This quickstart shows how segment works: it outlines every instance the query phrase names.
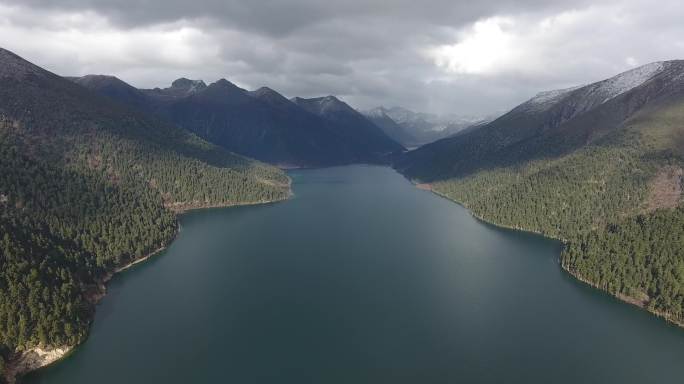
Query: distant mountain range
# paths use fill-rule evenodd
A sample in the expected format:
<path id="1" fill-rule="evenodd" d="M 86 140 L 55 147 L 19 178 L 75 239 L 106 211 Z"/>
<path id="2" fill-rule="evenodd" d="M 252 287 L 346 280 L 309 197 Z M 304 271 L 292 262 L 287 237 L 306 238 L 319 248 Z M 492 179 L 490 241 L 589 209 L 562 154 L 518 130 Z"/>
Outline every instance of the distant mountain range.
<path id="1" fill-rule="evenodd" d="M 386 108 L 381 106 L 364 112 L 367 117 L 382 129 L 390 136 L 408 148 L 414 148 L 461 132 L 469 128 L 480 126 L 492 120 L 494 116 L 463 116 L 451 114 L 442 115 L 414 112 L 405 108 L 399 107 Z"/>
<path id="2" fill-rule="evenodd" d="M 530 230 L 561 239 L 566 243 L 561 258 L 563 267 L 580 279 L 680 324 L 684 324 L 684 211 L 682 194 L 684 184 L 684 61 L 666 61 L 642 66 L 602 81 L 584 86 L 541 93 L 497 119 L 478 128 L 424 146 L 400 157 L 394 166 L 417 183 L 425 183 L 435 192 L 462 203 L 483 219 L 508 227 Z"/>
<path id="3" fill-rule="evenodd" d="M 389 154 L 404 151 L 403 147 L 362 115 L 334 96 L 315 99 L 296 98 L 289 100 L 274 90 L 264 87 L 252 92 L 243 89 L 224 79 L 215 82 L 207 86 L 202 80 L 177 79 L 166 89 L 137 89 L 114 77 L 108 76 L 89 75 L 81 78 L 71 78 L 74 82 L 131 107 L 154 114 L 191 131 L 211 142 L 231 151 L 281 166 L 324 166 L 362 162 L 369 163 L 382 163 Z"/>

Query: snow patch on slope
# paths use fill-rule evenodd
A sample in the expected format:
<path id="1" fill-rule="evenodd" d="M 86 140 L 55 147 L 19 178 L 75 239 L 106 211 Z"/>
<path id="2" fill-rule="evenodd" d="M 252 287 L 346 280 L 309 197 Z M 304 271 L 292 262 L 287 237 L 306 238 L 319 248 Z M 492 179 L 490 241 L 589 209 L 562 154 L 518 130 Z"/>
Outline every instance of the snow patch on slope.
<path id="1" fill-rule="evenodd" d="M 377 107 L 363 112 L 361 113 L 369 117 L 374 118 L 378 118 L 389 117 L 386 112 L 386 109 L 383 107 Z"/>
<path id="2" fill-rule="evenodd" d="M 576 91 L 575 98 L 577 99 L 575 107 L 577 113 L 583 112 L 602 104 L 643 84 L 662 72 L 665 67 L 665 62 L 655 62 L 630 70 L 608 79 L 588 85 L 564 89 L 541 92 L 520 106 L 525 110 L 536 112 L 544 112 L 563 100 L 567 96 Z"/>
<path id="3" fill-rule="evenodd" d="M 631 90 L 641 85 L 652 78 L 657 74 L 661 72 L 664 67 L 664 62 L 655 62 L 628 71 L 611 78 L 598 83 L 599 86 L 598 91 L 607 97 L 603 100 L 603 104 L 611 99 Z"/>
<path id="4" fill-rule="evenodd" d="M 573 91 L 582 87 L 578 86 L 576 87 L 540 92 L 534 97 L 525 103 L 525 106 L 529 109 L 537 111 L 542 111 L 547 109 L 563 99 L 567 95 Z"/>

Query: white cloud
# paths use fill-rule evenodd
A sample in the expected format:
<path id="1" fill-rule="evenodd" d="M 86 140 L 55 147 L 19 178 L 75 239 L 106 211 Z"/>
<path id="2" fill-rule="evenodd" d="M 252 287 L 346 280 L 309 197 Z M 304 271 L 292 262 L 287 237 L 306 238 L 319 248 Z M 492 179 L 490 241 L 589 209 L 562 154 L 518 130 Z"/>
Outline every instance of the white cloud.
<path id="1" fill-rule="evenodd" d="M 91 12 L 62 12 L 46 13 L 15 7 L 0 6 L 0 32 L 3 47 L 14 51 L 58 74 L 67 75 L 81 75 L 91 73 L 104 73 L 113 74 L 142 85 L 149 85 L 152 81 L 159 80 L 159 76 L 154 76 L 155 71 L 171 72 L 203 68 L 206 72 L 223 65 L 220 60 L 221 42 L 193 24 L 183 21 L 126 30 L 122 30 L 110 24 L 106 18 Z M 21 22 L 27 18 L 44 20 L 39 24 L 30 24 Z M 137 72 L 149 78 L 137 78 Z"/>
<path id="2" fill-rule="evenodd" d="M 489 90 L 482 94 L 476 89 L 471 97 L 481 97 L 480 103 L 487 103 L 486 98 L 497 99 L 503 104 L 507 100 L 522 101 L 540 91 L 584 84 L 606 78 L 636 66 L 655 61 L 684 58 L 684 24 L 675 21 L 674 15 L 684 13 L 684 3 L 673 0 L 664 0 L 655 8 L 647 0 L 602 1 L 590 6 L 551 13 L 524 13 L 483 18 L 463 27 L 451 31 L 451 41 L 431 46 L 422 51 L 441 74 L 433 77 L 442 84 L 450 84 L 456 92 L 472 91 L 472 83 L 478 83 Z M 476 105 L 463 96 L 464 104 Z"/>
<path id="3" fill-rule="evenodd" d="M 466 31 L 461 32 L 459 42 L 449 45 L 442 45 L 428 49 L 427 54 L 434 59 L 435 64 L 448 72 L 458 74 L 486 74 L 495 72 L 501 67 L 501 63 L 507 62 L 518 61 L 515 45 L 515 37 L 510 30 L 515 27 L 513 18 L 493 17 L 476 22 Z"/>
<path id="4" fill-rule="evenodd" d="M 543 15 L 525 14 L 505 17 L 497 16 L 479 20 L 466 28 L 456 32 L 455 43 L 438 45 L 427 49 L 427 54 L 433 61 L 435 65 L 447 73 L 459 75 L 475 75 L 492 76 L 504 74 L 518 74 L 532 76 L 542 76 L 551 71 L 555 70 L 554 66 L 572 54 L 573 49 L 584 50 L 588 45 L 574 40 L 571 36 L 576 33 L 578 38 L 586 38 L 586 33 L 597 20 L 605 15 L 606 8 L 591 7 L 581 11 L 573 10 L 551 15 Z M 570 64 L 575 62 L 571 57 Z"/>

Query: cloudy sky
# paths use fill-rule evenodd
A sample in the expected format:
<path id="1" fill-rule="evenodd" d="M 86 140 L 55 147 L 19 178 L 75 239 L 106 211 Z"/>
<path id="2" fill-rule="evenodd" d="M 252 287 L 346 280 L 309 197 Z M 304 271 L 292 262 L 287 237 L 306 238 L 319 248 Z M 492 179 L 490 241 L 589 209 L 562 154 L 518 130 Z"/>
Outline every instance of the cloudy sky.
<path id="1" fill-rule="evenodd" d="M 287 95 L 308 97 L 335 94 L 359 108 L 400 105 L 419 111 L 476 115 L 506 110 L 542 90 L 561 88 L 596 81 L 651 61 L 684 58 L 684 3 L 680 0 L 608 0 L 604 1 L 494 0 L 369 0 L 363 1 L 279 0 L 0 0 L 0 45 L 60 75 L 112 74 L 138 87 L 163 87 L 180 76 L 211 81 L 224 77 L 250 90 L 265 84 Z"/>

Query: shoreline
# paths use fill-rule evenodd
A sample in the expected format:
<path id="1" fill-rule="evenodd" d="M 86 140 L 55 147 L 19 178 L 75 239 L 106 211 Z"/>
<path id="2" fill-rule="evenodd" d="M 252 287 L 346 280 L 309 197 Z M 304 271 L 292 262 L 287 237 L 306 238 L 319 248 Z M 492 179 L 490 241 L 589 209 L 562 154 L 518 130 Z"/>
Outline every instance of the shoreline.
<path id="1" fill-rule="evenodd" d="M 63 346 L 50 350 L 44 350 L 39 347 L 34 347 L 18 353 L 8 361 L 5 376 L 8 384 L 13 384 L 20 382 L 23 375 L 45 368 L 67 358 L 76 351 L 78 347 L 88 340 L 88 334 L 81 344 L 70 346 Z M 170 239 L 159 248 L 140 257 L 133 259 L 127 263 L 106 273 L 100 280 L 96 281 L 96 288 L 90 297 L 86 297 L 94 306 L 107 295 L 107 283 L 117 274 L 123 272 L 160 254 L 168 248 L 177 238 L 181 230 L 180 222 L 178 222 L 176 229 Z M 684 322 L 673 318 L 669 314 L 647 308 L 649 301 L 618 293 L 613 293 L 586 279 L 570 270 L 564 263 L 560 255 L 558 255 L 558 263 L 564 271 L 575 279 L 620 301 L 634 306 L 650 313 L 672 325 L 684 328 Z M 407 178 L 410 183 L 418 189 L 427 191 L 452 203 L 456 203 L 466 210 L 471 216 L 482 223 L 503 229 L 525 232 L 561 242 L 563 246 L 567 245 L 567 240 L 524 228 L 504 225 L 490 221 L 475 213 L 465 204 L 446 195 L 434 189 L 431 183 L 417 183 Z M 241 203 L 204 204 L 206 205 L 178 203 L 175 208 L 163 205 L 173 213 L 177 217 L 190 212 L 208 209 L 271 204 L 286 201 L 295 195 L 290 187 L 287 196 L 279 199 L 253 201 Z M 95 312 L 94 310 L 90 322 L 94 321 Z M 291 179 L 287 186 L 291 187 Z M 90 292 L 86 291 L 86 295 Z"/>
<path id="2" fill-rule="evenodd" d="M 8 384 L 15 384 L 19 382 L 21 377 L 27 374 L 50 366 L 66 358 L 77 349 L 80 344 L 75 345 L 66 345 L 51 349 L 44 349 L 39 346 L 15 353 L 13 357 L 7 361 L 3 377 Z M 170 239 L 163 245 L 157 249 L 133 260 L 106 273 L 102 278 L 95 282 L 97 291 L 93 292 L 84 291 L 85 299 L 96 306 L 107 294 L 107 284 L 114 276 L 150 259 L 166 250 L 177 238 L 181 230 L 180 221 Z M 241 203 L 208 204 L 201 206 L 195 206 L 178 210 L 165 205 L 164 207 L 174 213 L 177 217 L 188 212 L 216 208 L 224 208 L 270 204 L 286 201 L 293 196 L 290 179 L 288 185 L 289 191 L 287 197 L 280 199 L 256 201 Z M 96 309 L 94 309 L 90 322 L 94 321 Z M 82 343 L 87 341 L 88 335 Z"/>
<path id="3" fill-rule="evenodd" d="M 629 304 L 649 313 L 671 325 L 684 328 L 684 322 L 681 321 L 674 318 L 669 314 L 664 312 L 650 309 L 648 307 L 649 300 L 644 301 L 634 297 L 618 293 L 612 293 L 602 288 L 593 282 L 570 270 L 565 264 L 561 262 L 561 268 L 569 275 L 581 282 L 595 289 L 605 293 L 620 301 L 621 302 Z"/>
<path id="4" fill-rule="evenodd" d="M 265 200 L 251 201 L 247 202 L 235 203 L 204 204 L 184 203 L 176 203 L 168 205 L 163 206 L 178 216 L 189 212 L 217 208 L 225 208 L 245 206 L 250 206 L 272 204 L 288 200 L 293 194 L 290 189 L 287 196 L 281 199 Z"/>
<path id="5" fill-rule="evenodd" d="M 428 191 L 450 202 L 458 205 L 465 209 L 468 213 L 477 220 L 488 225 L 494 226 L 498 228 L 523 232 L 538 235 L 549 239 L 556 240 L 564 244 L 568 241 L 560 237 L 557 237 L 521 227 L 510 226 L 490 221 L 484 218 L 473 211 L 464 203 L 449 197 L 445 194 L 433 189 L 430 184 L 425 183 L 421 184 L 417 184 L 412 182 L 418 189 Z"/>
<path id="6" fill-rule="evenodd" d="M 614 293 L 602 288 L 597 284 L 568 269 L 559 254 L 558 261 L 562 269 L 569 275 L 575 279 L 593 288 L 611 296 L 621 302 L 634 306 L 651 314 L 669 324 L 682 328 L 684 328 L 684 321 L 673 318 L 670 314 L 648 308 L 648 301 L 644 302 L 638 298 L 618 293 Z M 567 240 L 562 238 L 549 235 L 523 228 L 504 225 L 487 220 L 474 212 L 463 203 L 454 199 L 450 198 L 446 195 L 434 189 L 430 183 L 416 183 L 412 180 L 408 179 L 416 188 L 430 192 L 453 203 L 455 203 L 466 209 L 470 215 L 479 221 L 503 229 L 525 232 L 542 236 L 549 239 L 560 241 L 564 247 L 567 243 Z"/>

